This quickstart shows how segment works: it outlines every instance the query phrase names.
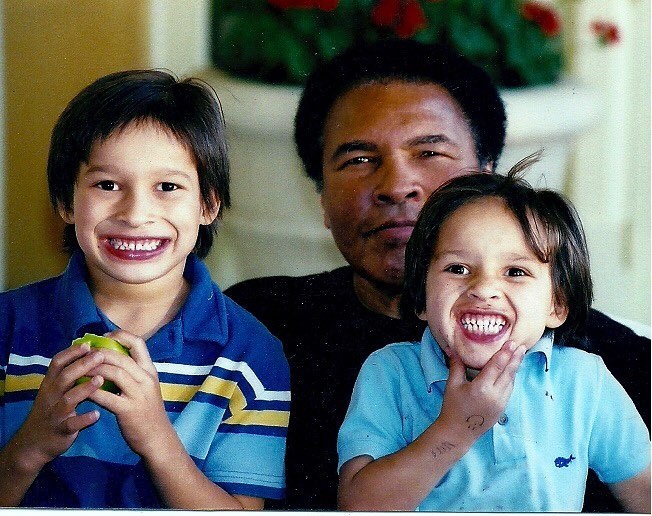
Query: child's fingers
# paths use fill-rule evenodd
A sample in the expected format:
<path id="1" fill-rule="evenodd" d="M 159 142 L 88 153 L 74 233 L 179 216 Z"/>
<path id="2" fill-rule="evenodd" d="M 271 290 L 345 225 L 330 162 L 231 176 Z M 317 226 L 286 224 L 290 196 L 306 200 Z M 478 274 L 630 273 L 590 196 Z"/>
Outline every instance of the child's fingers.
<path id="1" fill-rule="evenodd" d="M 139 389 L 142 381 L 146 375 L 137 365 L 130 361 L 129 367 L 124 367 L 120 364 L 113 364 L 106 361 L 91 371 L 94 375 L 98 375 L 109 381 L 114 382 L 121 392 L 134 392 L 135 389 Z"/>
<path id="2" fill-rule="evenodd" d="M 50 377 L 58 376 L 65 368 L 90 352 L 91 347 L 87 344 L 83 344 L 79 346 L 71 346 L 56 354 L 52 359 L 48 368 L 48 372 Z"/>
<path id="3" fill-rule="evenodd" d="M 43 383 L 50 384 L 54 389 L 61 396 L 73 387 L 77 379 L 88 374 L 88 372 L 99 365 L 104 357 L 102 352 L 91 352 L 87 345 L 69 347 L 71 351 L 75 348 L 88 348 L 79 352 L 66 353 L 68 349 L 56 355 L 51 362 L 47 376 L 49 381 Z"/>
<path id="4" fill-rule="evenodd" d="M 488 361 L 476 379 L 483 379 L 483 381 L 487 381 L 494 385 L 498 379 L 504 372 L 517 346 L 515 342 L 511 340 L 507 340 L 503 345 Z"/>
<path id="5" fill-rule="evenodd" d="M 117 330 L 104 335 L 116 340 L 129 350 L 130 355 L 136 364 L 150 373 L 156 375 L 157 373 L 154 365 L 152 361 L 145 341 L 141 338 L 123 330 Z"/>
<path id="6" fill-rule="evenodd" d="M 64 393 L 55 406 L 54 409 L 61 419 L 65 419 L 67 415 L 75 412 L 77 406 L 84 400 L 89 399 L 90 395 L 102 385 L 103 381 L 101 377 L 93 376 L 88 382 L 84 382 L 72 388 L 68 391 Z"/>
<path id="7" fill-rule="evenodd" d="M 74 415 L 69 417 L 63 421 L 62 426 L 64 432 L 70 435 L 74 435 L 81 430 L 90 426 L 99 420 L 99 411 L 94 410 L 78 415 Z"/>
<path id="8" fill-rule="evenodd" d="M 494 385 L 501 389 L 510 389 L 513 385 L 517 371 L 521 364 L 526 351 L 527 351 L 525 346 L 521 345 L 516 348 L 512 353 L 502 373 L 498 377 Z"/>
<path id="9" fill-rule="evenodd" d="M 449 358 L 449 376 L 447 384 L 451 385 L 453 387 L 466 383 L 466 367 L 459 356 L 451 348 L 447 348 L 446 353 Z"/>
<path id="10" fill-rule="evenodd" d="M 110 392 L 98 389 L 89 396 L 89 398 L 100 406 L 114 414 L 119 414 L 124 410 L 125 406 L 128 401 L 121 396 L 119 396 Z"/>

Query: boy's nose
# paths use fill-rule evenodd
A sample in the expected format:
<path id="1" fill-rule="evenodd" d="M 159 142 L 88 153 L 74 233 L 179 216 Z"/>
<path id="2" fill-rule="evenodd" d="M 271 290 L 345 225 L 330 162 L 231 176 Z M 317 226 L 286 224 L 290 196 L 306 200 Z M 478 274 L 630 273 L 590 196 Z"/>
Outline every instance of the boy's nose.
<path id="1" fill-rule="evenodd" d="M 139 227 L 146 224 L 152 220 L 151 205 L 147 200 L 145 195 L 137 192 L 129 192 L 124 198 L 121 203 L 120 209 L 117 215 L 117 219 L 132 227 Z"/>
<path id="2" fill-rule="evenodd" d="M 387 159 L 380 166 L 376 172 L 378 180 L 374 190 L 374 201 L 378 204 L 400 204 L 409 200 L 418 201 L 424 199 L 424 192 L 420 175 L 414 171 L 408 166 L 397 159 Z"/>
<path id="3" fill-rule="evenodd" d="M 472 282 L 467 291 L 469 297 L 482 301 L 494 300 L 500 298 L 500 292 L 497 283 L 494 279 L 485 277 L 479 277 Z"/>

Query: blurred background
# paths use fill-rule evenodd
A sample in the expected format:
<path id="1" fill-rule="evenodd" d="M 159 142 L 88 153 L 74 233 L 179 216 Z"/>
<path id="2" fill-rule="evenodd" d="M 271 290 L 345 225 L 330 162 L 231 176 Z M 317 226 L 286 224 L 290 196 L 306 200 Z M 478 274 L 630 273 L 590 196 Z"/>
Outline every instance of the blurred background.
<path id="1" fill-rule="evenodd" d="M 201 76 L 213 85 L 223 102 L 233 163 L 234 208 L 225 217 L 214 252 L 206 260 L 221 288 L 248 277 L 273 274 L 304 274 L 332 268 L 343 263 L 321 223 L 318 197 L 309 181 L 302 176 L 293 149 L 290 132 L 299 86 L 275 85 L 268 89 L 224 76 L 213 64 L 217 59 L 211 48 L 215 10 L 226 3 L 207 0 L 3 0 L 0 24 L 0 71 L 1 75 L 0 160 L 0 291 L 60 273 L 68 261 L 60 248 L 62 224 L 49 205 L 45 172 L 50 133 L 58 115 L 79 90 L 101 75 L 124 68 L 166 68 L 181 76 Z M 530 181 L 560 189 L 573 200 L 584 223 L 590 248 L 595 286 L 595 307 L 619 319 L 650 325 L 650 0 L 573 0 L 527 4 L 555 6 L 561 14 L 563 69 L 552 96 L 550 84 L 504 90 L 509 115 L 508 148 L 502 162 L 503 169 L 521 158 L 527 150 L 543 147 L 547 160 Z M 521 142 L 521 132 L 535 132 L 542 143 Z M 275 1 L 278 9 L 287 9 L 292 2 Z M 555 136 L 544 135 L 542 126 L 547 124 Z M 543 30 L 547 19 L 534 12 Z M 531 110 L 536 104 L 544 107 L 543 114 Z M 313 2 L 323 10 L 327 2 Z"/>

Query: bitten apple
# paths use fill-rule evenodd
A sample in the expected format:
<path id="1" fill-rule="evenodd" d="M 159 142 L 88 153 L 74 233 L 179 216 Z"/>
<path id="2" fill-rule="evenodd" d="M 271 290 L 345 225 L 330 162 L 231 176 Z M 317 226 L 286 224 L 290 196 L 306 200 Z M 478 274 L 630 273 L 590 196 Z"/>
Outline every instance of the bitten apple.
<path id="1" fill-rule="evenodd" d="M 87 333 L 83 336 L 72 341 L 72 346 L 78 346 L 85 343 L 89 344 L 91 348 L 110 350 L 120 353 L 127 356 L 130 356 L 128 349 L 123 346 L 117 341 L 110 338 L 89 333 Z M 105 380 L 100 389 L 117 394 L 119 391 L 118 387 L 112 381 Z M 85 376 L 80 378 L 75 382 L 78 384 L 89 381 L 90 377 Z"/>

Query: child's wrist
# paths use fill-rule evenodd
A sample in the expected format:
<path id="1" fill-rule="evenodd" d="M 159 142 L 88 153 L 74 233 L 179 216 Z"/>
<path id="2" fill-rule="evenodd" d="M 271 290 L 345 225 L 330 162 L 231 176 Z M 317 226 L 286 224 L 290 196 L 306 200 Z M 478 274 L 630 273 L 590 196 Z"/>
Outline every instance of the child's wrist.
<path id="1" fill-rule="evenodd" d="M 467 451 L 486 430 L 468 422 L 458 418 L 445 418 L 439 417 L 433 424 L 434 429 L 440 440 L 453 445 L 460 450 Z"/>
<path id="2" fill-rule="evenodd" d="M 15 439 L 10 440 L 5 449 L 9 466 L 16 474 L 22 477 L 36 477 L 41 470 L 51 459 L 46 458 L 39 450 L 25 445 L 17 434 Z"/>

